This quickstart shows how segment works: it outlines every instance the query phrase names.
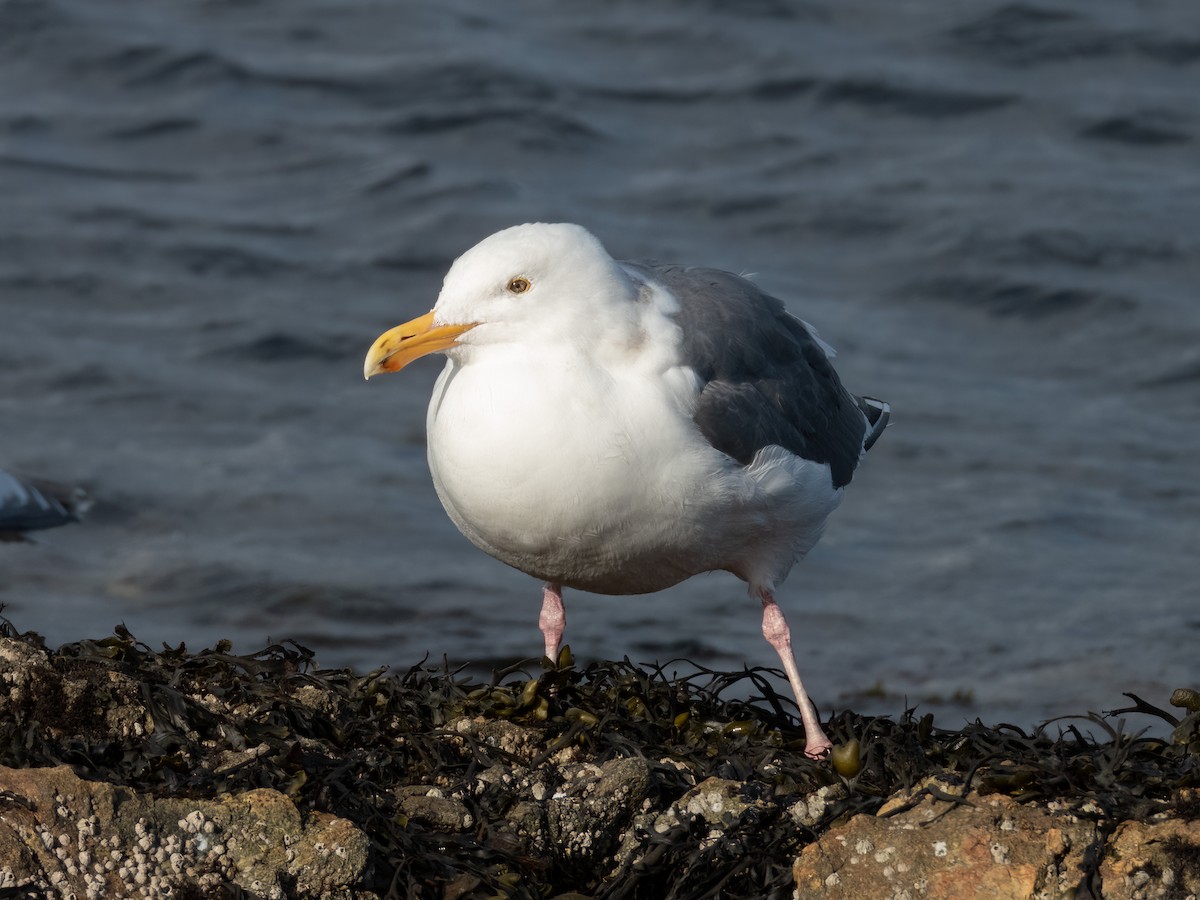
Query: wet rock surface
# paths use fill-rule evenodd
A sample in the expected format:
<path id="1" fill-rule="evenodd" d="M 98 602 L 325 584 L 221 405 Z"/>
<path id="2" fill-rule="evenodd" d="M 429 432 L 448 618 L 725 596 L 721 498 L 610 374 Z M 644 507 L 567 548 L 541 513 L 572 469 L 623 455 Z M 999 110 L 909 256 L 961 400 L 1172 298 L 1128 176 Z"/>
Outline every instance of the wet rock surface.
<path id="1" fill-rule="evenodd" d="M 568 659 L 499 673 L 490 685 L 419 667 L 396 673 L 317 669 L 305 648 L 285 643 L 242 657 L 222 645 L 192 654 L 184 647 L 153 650 L 125 632 L 54 649 L 0 621 L 0 889 L 5 896 L 350 898 L 415 897 L 846 897 L 1188 897 L 1200 888 L 1200 761 L 1194 712 L 1179 719 L 1138 699 L 1128 712 L 1166 716 L 1175 729 L 1169 740 L 1130 736 L 1097 718 L 1090 722 L 1103 741 L 1076 729 L 1028 734 L 1009 726 L 948 731 L 910 713 L 892 721 L 840 713 L 828 724 L 839 750 L 836 764 L 805 759 L 803 737 L 757 670 L 676 678 L 619 662 L 575 668 Z M 722 700 L 723 690 L 748 684 L 759 694 L 749 701 Z"/>

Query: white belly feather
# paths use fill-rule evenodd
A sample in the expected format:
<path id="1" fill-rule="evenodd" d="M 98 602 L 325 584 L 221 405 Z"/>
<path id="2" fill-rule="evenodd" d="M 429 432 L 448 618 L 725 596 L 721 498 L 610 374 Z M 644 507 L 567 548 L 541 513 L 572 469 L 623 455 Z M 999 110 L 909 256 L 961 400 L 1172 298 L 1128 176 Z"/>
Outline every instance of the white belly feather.
<path id="1" fill-rule="evenodd" d="M 704 571 L 724 569 L 758 583 L 776 583 L 818 539 L 825 520 L 840 500 L 841 491 L 831 489 L 828 467 L 802 460 L 778 447 L 765 448 L 748 468 L 711 448 L 691 420 L 686 397 L 695 394 L 691 370 L 677 369 L 649 382 L 640 374 L 617 375 L 597 368 L 578 373 L 579 355 L 567 353 L 538 357 L 498 355 L 463 366 L 451 360 L 437 381 L 428 414 L 428 454 L 435 487 L 448 514 L 466 537 L 494 557 L 537 578 L 603 594 L 650 593 Z"/>

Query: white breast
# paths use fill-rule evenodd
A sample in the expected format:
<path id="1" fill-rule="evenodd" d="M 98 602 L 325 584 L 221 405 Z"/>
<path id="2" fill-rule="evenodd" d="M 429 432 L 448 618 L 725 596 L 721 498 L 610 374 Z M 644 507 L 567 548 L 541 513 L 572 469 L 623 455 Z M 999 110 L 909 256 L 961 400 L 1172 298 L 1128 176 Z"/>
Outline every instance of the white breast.
<path id="1" fill-rule="evenodd" d="M 602 371 L 581 372 L 572 354 L 549 352 L 533 363 L 526 357 L 498 353 L 464 367 L 449 363 L 436 385 L 428 416 L 429 461 L 436 488 L 449 515 L 470 540 L 491 555 L 539 578 L 604 592 L 651 591 L 691 576 L 706 559 L 681 559 L 673 572 L 645 573 L 644 558 L 660 554 L 670 540 L 669 511 L 686 503 L 687 486 L 701 471 L 712 448 L 687 436 L 686 421 L 656 389 L 636 391 Z M 671 456 L 667 445 L 685 450 Z"/>
<path id="2" fill-rule="evenodd" d="M 537 578 L 600 593 L 640 593 L 658 590 L 701 572 L 722 569 L 765 583 L 783 578 L 797 556 L 811 548 L 841 493 L 812 489 L 829 478 L 827 467 L 806 463 L 777 447 L 746 468 L 709 446 L 691 420 L 686 401 L 691 371 L 677 370 L 656 378 L 626 366 L 613 373 L 568 350 L 550 349 L 538 354 L 493 352 L 464 366 L 450 360 L 435 387 L 428 414 L 428 455 L 434 483 L 446 511 L 467 538 L 494 557 Z"/>

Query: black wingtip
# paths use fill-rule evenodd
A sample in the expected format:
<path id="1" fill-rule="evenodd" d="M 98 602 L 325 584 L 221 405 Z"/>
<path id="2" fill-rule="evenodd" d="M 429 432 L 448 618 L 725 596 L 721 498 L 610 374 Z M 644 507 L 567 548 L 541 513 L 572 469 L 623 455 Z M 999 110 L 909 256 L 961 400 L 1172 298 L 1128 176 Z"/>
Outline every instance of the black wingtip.
<path id="1" fill-rule="evenodd" d="M 860 407 L 866 416 L 869 424 L 869 431 L 864 435 L 863 448 L 864 452 L 870 450 L 886 428 L 890 417 L 890 406 L 887 402 L 868 397 L 863 397 L 858 399 Z"/>

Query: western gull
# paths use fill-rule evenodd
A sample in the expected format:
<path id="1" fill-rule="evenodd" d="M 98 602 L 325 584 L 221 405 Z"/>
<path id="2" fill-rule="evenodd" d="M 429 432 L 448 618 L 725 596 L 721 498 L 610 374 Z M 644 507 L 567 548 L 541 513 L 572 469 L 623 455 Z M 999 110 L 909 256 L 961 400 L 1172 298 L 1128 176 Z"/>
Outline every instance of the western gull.
<path id="1" fill-rule="evenodd" d="M 28 541 L 27 532 L 54 527 L 77 521 L 88 504 L 83 490 L 44 480 L 29 480 L 0 469 L 0 541 Z"/>
<path id="2" fill-rule="evenodd" d="M 557 660 L 564 626 L 563 587 L 610 595 L 652 593 L 704 572 L 724 570 L 748 583 L 750 595 L 763 603 L 762 633 L 779 655 L 796 698 L 810 758 L 822 758 L 832 748 L 799 676 L 788 626 L 773 594 L 794 564 L 814 546 L 864 454 L 881 434 L 889 418 L 888 404 L 848 393 L 831 365 L 832 350 L 808 324 L 789 314 L 782 303 L 742 277 L 720 270 L 613 260 L 593 235 L 578 225 L 537 223 L 511 227 L 486 238 L 452 263 L 432 311 L 382 334 L 366 354 L 364 376 L 397 371 L 427 353 L 442 352 L 448 360 L 435 385 L 427 414 L 428 460 L 438 497 L 461 533 L 489 555 L 544 582 L 540 622 L 547 658 Z"/>

